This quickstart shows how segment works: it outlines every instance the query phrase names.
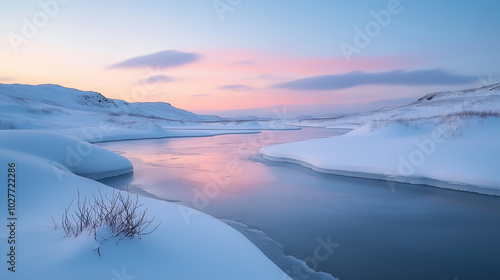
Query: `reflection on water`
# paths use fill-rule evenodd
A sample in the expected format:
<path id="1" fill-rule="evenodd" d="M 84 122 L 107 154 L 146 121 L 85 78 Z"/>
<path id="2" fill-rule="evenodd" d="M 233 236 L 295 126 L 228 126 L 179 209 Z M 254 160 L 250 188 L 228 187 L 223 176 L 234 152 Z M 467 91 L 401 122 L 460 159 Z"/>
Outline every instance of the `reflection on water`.
<path id="1" fill-rule="evenodd" d="M 242 135 L 229 135 L 201 138 L 162 139 L 101 143 L 103 147 L 119 153 L 131 160 L 134 166 L 134 174 L 103 181 L 111 186 L 129 189 L 139 194 L 175 201 L 208 213 L 218 218 L 236 221 L 263 232 L 282 245 L 285 253 L 306 261 L 308 265 L 318 270 L 327 272 L 343 280 L 358 279 L 496 279 L 500 272 L 497 264 L 500 259 L 500 198 L 464 193 L 417 185 L 392 184 L 382 181 L 343 177 L 318 173 L 295 165 L 270 162 L 257 155 L 261 146 L 313 138 L 340 135 L 345 131 L 307 128 L 300 131 L 267 131 L 262 134 Z M 297 279 L 312 279 L 318 275 L 311 276 L 298 269 L 284 267 Z M 324 247 L 317 247 L 328 242 L 340 245 L 329 251 Z"/>

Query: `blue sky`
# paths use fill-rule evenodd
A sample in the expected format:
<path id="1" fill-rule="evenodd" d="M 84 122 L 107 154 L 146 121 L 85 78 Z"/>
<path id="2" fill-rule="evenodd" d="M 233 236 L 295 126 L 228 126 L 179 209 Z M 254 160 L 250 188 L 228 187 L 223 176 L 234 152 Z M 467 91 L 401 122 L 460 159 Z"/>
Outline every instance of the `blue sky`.
<path id="1" fill-rule="evenodd" d="M 499 81 L 500 41 L 500 1 L 441 1 L 393 0 L 354 1 L 242 0 L 136 1 L 22 0 L 2 3 L 0 33 L 0 58 L 4 66 L 0 70 L 0 81 L 31 84 L 54 83 L 86 90 L 98 91 L 110 97 L 136 101 L 164 101 L 185 109 L 197 112 L 264 113 L 277 106 L 287 106 L 301 114 L 328 113 L 365 109 L 404 102 L 433 91 L 460 89 Z M 300 81 L 316 82 L 328 76 L 331 86 L 313 86 L 298 88 L 290 86 Z M 357 50 L 347 55 L 342 46 L 351 46 Z M 399 81 L 414 78 L 413 82 Z M 346 88 L 343 83 L 354 84 Z"/>

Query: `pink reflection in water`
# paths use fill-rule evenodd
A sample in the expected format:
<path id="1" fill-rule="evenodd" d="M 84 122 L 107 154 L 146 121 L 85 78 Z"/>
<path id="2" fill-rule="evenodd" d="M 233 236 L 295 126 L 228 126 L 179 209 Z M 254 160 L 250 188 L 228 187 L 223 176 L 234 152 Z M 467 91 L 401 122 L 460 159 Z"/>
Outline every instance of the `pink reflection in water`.
<path id="1" fill-rule="evenodd" d="M 131 160 L 134 166 L 134 173 L 127 183 L 138 187 L 160 198 L 178 200 L 186 202 L 192 201 L 194 187 L 211 199 L 223 200 L 232 194 L 240 194 L 253 191 L 276 179 L 265 164 L 256 164 L 252 157 L 258 156 L 261 146 L 294 141 L 317 137 L 326 137 L 345 133 L 339 131 L 324 129 L 308 129 L 314 133 L 310 134 L 299 131 L 265 131 L 261 134 L 239 135 L 225 135 L 213 137 L 160 139 L 118 142 L 119 143 L 103 143 L 102 146 L 111 148 Z"/>

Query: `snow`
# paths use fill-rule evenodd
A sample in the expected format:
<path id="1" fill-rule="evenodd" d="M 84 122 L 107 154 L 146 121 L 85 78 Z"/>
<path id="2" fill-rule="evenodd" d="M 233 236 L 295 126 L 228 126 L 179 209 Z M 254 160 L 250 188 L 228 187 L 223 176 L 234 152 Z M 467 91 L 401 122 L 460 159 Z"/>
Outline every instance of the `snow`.
<path id="1" fill-rule="evenodd" d="M 96 142 L 152 138 L 209 136 L 230 133 L 256 133 L 264 129 L 295 129 L 284 124 L 357 128 L 342 136 L 263 147 L 261 151 L 267 159 L 297 163 L 327 173 L 405 182 L 500 195 L 499 158 L 500 119 L 496 117 L 483 117 L 454 114 L 460 112 L 500 111 L 500 84 L 458 92 L 433 93 L 406 106 L 382 109 L 368 113 L 320 119 L 277 121 L 227 120 L 214 116 L 202 116 L 178 109 L 167 103 L 132 103 L 107 98 L 97 92 L 86 92 L 54 85 L 0 85 L 0 178 L 7 178 L 8 162 L 16 163 L 16 272 L 9 272 L 5 260 L 0 272 L 0 279 L 251 279 L 290 279 L 280 269 L 239 232 L 226 224 L 201 212 L 175 204 L 144 197 L 138 198 L 150 214 L 163 223 L 155 232 L 140 239 L 98 241 L 88 235 L 66 238 L 61 227 L 54 228 L 52 217 L 58 222 L 66 207 L 79 195 L 89 198 L 100 193 L 110 196 L 116 191 L 94 180 L 131 172 L 133 167 L 127 159 L 92 144 Z M 0 220 L 7 221 L 7 189 L 0 192 Z M 7 228 L 3 225 L 0 229 L 0 252 L 9 252 Z"/>
<path id="2" fill-rule="evenodd" d="M 108 196 L 117 191 L 88 178 L 100 178 L 130 172 L 132 167 L 127 159 L 108 151 L 81 141 L 40 131 L 2 130 L 0 136 L 0 178 L 7 179 L 8 163 L 15 162 L 16 176 L 16 259 L 16 272 L 8 271 L 5 253 L 0 271 L 0 279 L 190 279 L 289 279 L 286 275 L 247 239 L 237 231 L 224 223 L 203 213 L 174 204 L 139 196 L 139 200 L 148 210 L 148 215 L 156 217 L 155 221 L 163 221 L 156 231 L 140 239 L 111 240 L 100 242 L 86 234 L 76 237 L 65 237 L 61 227 L 54 228 L 52 217 L 58 222 L 65 209 L 78 196 L 90 198 L 100 192 Z M 0 192 L 1 220 L 7 222 L 7 189 Z M 2 226 L 0 233 L 0 250 L 8 253 L 6 227 Z M 100 256 L 95 251 L 99 247 Z"/>
<path id="3" fill-rule="evenodd" d="M 281 120 L 268 120 L 264 121 L 235 121 L 213 122 L 209 123 L 187 124 L 182 125 L 182 128 L 178 126 L 163 126 L 164 129 L 173 130 L 229 130 L 233 131 L 244 130 L 250 131 L 261 130 L 300 130 L 300 128 L 295 126 L 288 126 L 284 124 Z"/>
<path id="4" fill-rule="evenodd" d="M 35 131 L 2 131 L 0 141 L 0 147 L 6 149 L 7 146 L 10 152 L 17 152 L 44 159 L 54 166 L 69 172 L 96 180 L 131 172 L 133 168 L 131 163 L 126 159 L 103 148 L 81 141 L 55 135 L 50 133 Z M 46 148 L 46 143 L 51 143 L 52 147 L 57 147 L 57 149 L 53 148 L 50 149 Z"/>
<path id="5" fill-rule="evenodd" d="M 500 166 L 496 163 L 500 155 L 500 117 L 482 117 L 462 115 L 455 115 L 448 118 L 430 121 L 425 119 L 401 122 L 374 122 L 362 126 L 344 135 L 335 137 L 309 140 L 264 147 L 260 150 L 266 159 L 300 164 L 320 172 L 341 175 L 429 185 L 439 187 L 487 194 L 500 195 Z"/>
<path id="6" fill-rule="evenodd" d="M 250 134 L 259 133 L 261 130 L 242 130 L 214 129 L 201 129 L 198 127 L 188 128 L 190 127 L 171 129 L 164 129 L 159 127 L 147 129 L 136 129 L 132 128 L 101 126 L 99 127 L 70 128 L 59 130 L 55 129 L 48 132 L 81 140 L 92 143 L 115 141 L 132 140 L 146 139 L 165 138 L 192 137 L 203 137 L 230 134 Z"/>
<path id="7" fill-rule="evenodd" d="M 287 124 L 349 129 L 354 129 L 343 136 L 270 146 L 260 149 L 266 159 L 296 163 L 324 173 L 428 185 L 487 194 L 500 195 L 500 168 L 496 162 L 500 155 L 500 84 L 493 84 L 472 89 L 442 92 L 428 94 L 405 106 L 385 108 L 369 112 L 324 118 L 307 118 L 287 120 Z"/>
<path id="8" fill-rule="evenodd" d="M 131 103 L 115 99 L 109 99 L 97 92 L 90 92 L 67 88 L 57 85 L 42 85 L 0 84 L 0 129 L 30 129 L 45 130 L 59 135 L 63 135 L 89 142 L 95 142 L 152 138 L 179 137 L 210 136 L 233 133 L 256 133 L 266 129 L 295 129 L 274 121 L 229 121 L 216 116 L 199 115 L 174 107 L 167 103 L 157 102 L 147 103 L 141 102 Z"/>
<path id="9" fill-rule="evenodd" d="M 222 120 L 219 116 L 207 116 L 199 115 L 180 109 L 174 107 L 167 103 L 159 102 L 143 102 L 129 103 L 123 100 L 109 99 L 97 92 L 83 91 L 50 84 L 41 85 L 5 84 L 0 84 L 0 96 L 5 101 L 17 104 L 28 109 L 32 113 L 38 111 L 48 114 L 58 110 L 71 109 L 76 110 L 119 114 L 124 115 L 128 114 L 140 117 L 149 117 L 160 118 L 168 120 L 189 121 L 213 121 Z M 34 104 L 39 106 L 33 111 Z"/>
<path id="10" fill-rule="evenodd" d="M 176 108 L 167 103 L 129 103 L 122 100 L 108 99 L 99 93 L 81 91 L 54 85 L 40 85 L 0 84 L 0 167 L 0 178 L 7 178 L 8 163 L 14 162 L 16 166 L 16 273 L 8 271 L 7 255 L 3 256 L 0 279 L 258 279 L 290 279 L 287 275 L 283 272 L 243 235 L 228 225 L 204 213 L 175 204 L 144 197 L 137 198 L 150 217 L 155 216 L 155 221 L 162 222 L 157 230 L 141 239 L 109 240 L 103 241 L 99 236 L 105 232 L 105 228 L 98 231 L 97 238 L 86 234 L 76 237 L 66 237 L 60 223 L 63 212 L 73 200 L 74 209 L 78 195 L 89 199 L 100 194 L 110 196 L 117 191 L 94 180 L 132 172 L 133 166 L 126 158 L 89 143 L 137 139 L 173 137 L 196 137 L 235 133 L 256 133 L 273 125 L 275 129 L 282 128 L 268 122 L 228 121 L 216 116 L 203 116 Z M 7 188 L 0 193 L 0 220 L 7 222 Z M 10 248 L 6 226 L 1 226 L 0 231 L 0 252 L 8 252 Z M 52 218 L 59 224 L 56 230 Z"/>
<path id="11" fill-rule="evenodd" d="M 412 103 L 404 106 L 392 107 L 388 107 L 372 111 L 345 115 L 336 115 L 329 117 L 303 117 L 286 120 L 285 123 L 289 125 L 353 129 L 374 121 L 399 120 L 427 119 L 440 118 L 446 114 L 464 111 L 472 111 L 476 112 L 485 111 L 490 111 L 500 112 L 500 83 L 460 91 L 448 91 L 428 94 Z"/>

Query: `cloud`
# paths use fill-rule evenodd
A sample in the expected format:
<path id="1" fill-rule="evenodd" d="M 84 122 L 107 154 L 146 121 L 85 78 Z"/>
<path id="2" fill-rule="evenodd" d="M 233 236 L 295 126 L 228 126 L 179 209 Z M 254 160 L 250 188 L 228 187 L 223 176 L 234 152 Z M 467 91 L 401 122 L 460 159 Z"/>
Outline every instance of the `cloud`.
<path id="1" fill-rule="evenodd" d="M 434 69 L 430 70 L 406 71 L 400 70 L 377 73 L 368 73 L 359 71 L 351 72 L 346 74 L 317 76 L 295 80 L 288 82 L 276 84 L 271 87 L 276 88 L 296 90 L 316 90 L 320 91 L 344 89 L 364 85 L 407 85 L 411 86 L 432 85 L 454 85 L 467 84 L 476 81 L 478 77 L 451 74 L 439 69 Z"/>
<path id="2" fill-rule="evenodd" d="M 191 95 L 191 97 L 205 97 L 209 95 L 206 94 L 195 94 Z"/>
<path id="3" fill-rule="evenodd" d="M 164 83 L 171 82 L 177 80 L 173 77 L 169 76 L 160 74 L 161 75 L 156 75 L 150 76 L 144 79 L 140 80 L 139 84 L 149 84 Z"/>
<path id="4" fill-rule="evenodd" d="M 252 87 L 245 85 L 238 84 L 234 84 L 232 85 L 224 85 L 217 88 L 217 89 L 224 90 L 240 91 L 244 91 L 253 89 Z"/>
<path id="5" fill-rule="evenodd" d="M 111 69 L 122 68 L 150 67 L 166 68 L 178 66 L 198 61 L 203 57 L 199 54 L 193 53 L 189 53 L 173 50 L 166 50 L 159 52 L 142 56 L 134 57 L 110 66 Z"/>

